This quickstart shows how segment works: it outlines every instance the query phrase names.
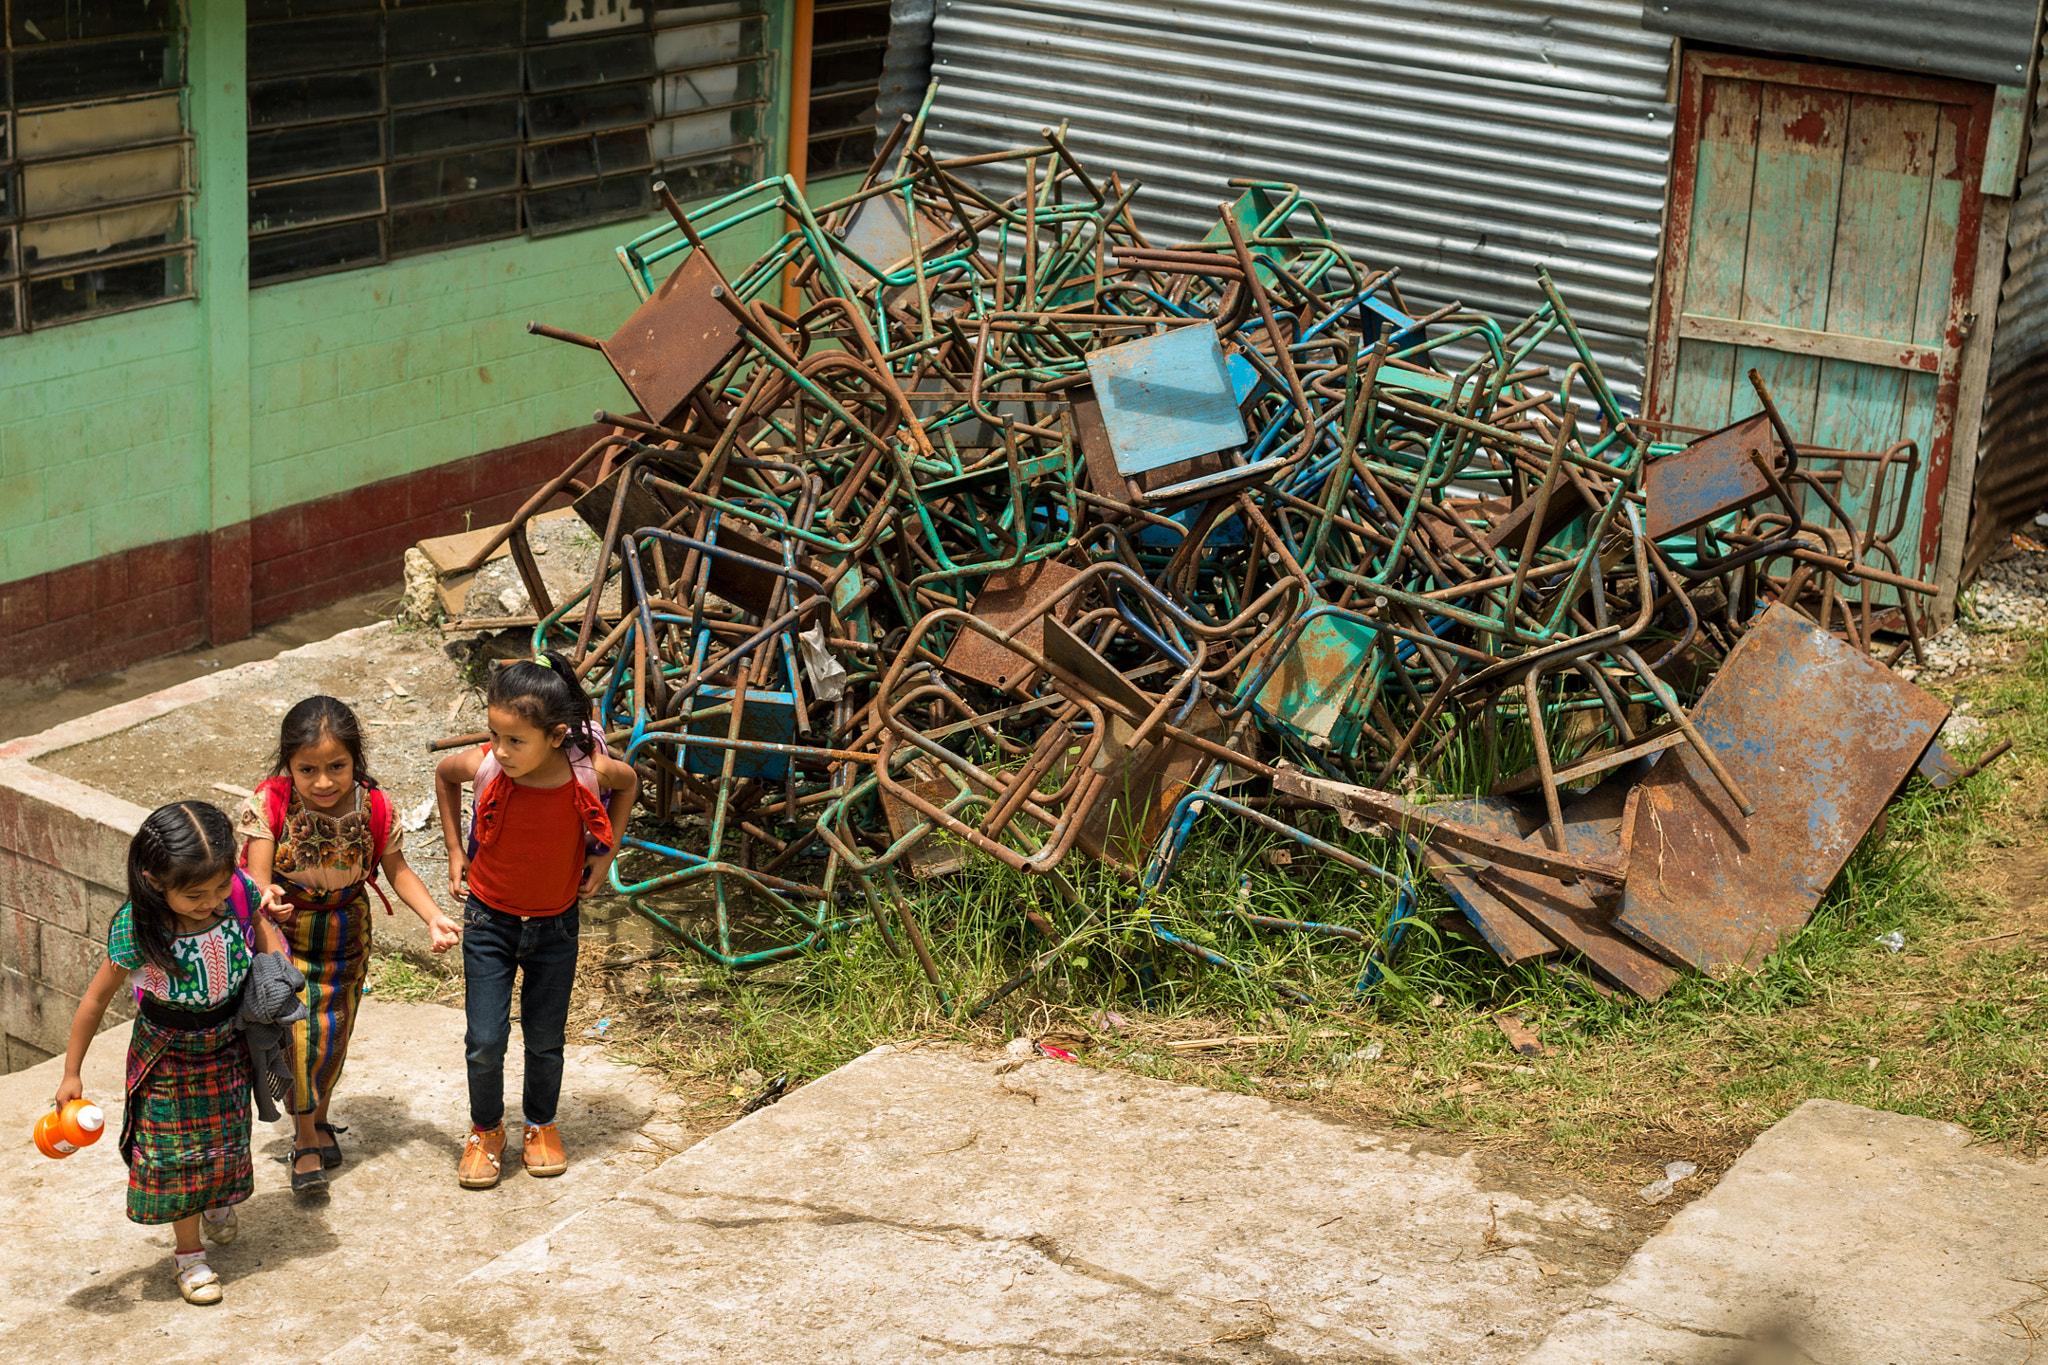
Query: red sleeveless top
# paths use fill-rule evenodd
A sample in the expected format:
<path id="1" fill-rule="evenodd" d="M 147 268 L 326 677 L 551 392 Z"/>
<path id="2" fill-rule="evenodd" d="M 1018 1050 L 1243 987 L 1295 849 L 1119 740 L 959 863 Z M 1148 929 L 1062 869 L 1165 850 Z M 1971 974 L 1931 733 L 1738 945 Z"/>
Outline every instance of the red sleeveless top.
<path id="1" fill-rule="evenodd" d="M 499 798 L 495 836 L 477 848 L 467 871 L 471 891 L 490 908 L 513 915 L 536 917 L 561 914 L 577 902 L 585 858 L 584 829 L 576 798 L 581 788 L 574 778 L 553 789 L 522 786 L 507 779 L 491 784 Z"/>

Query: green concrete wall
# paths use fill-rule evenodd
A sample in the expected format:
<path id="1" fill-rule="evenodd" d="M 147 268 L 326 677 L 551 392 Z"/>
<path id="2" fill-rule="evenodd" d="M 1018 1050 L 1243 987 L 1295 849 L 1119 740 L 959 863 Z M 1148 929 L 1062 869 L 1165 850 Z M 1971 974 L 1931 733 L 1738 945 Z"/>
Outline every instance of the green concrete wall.
<path id="1" fill-rule="evenodd" d="M 8 581 L 206 528 L 208 509 L 202 318 L 197 303 L 179 303 L 0 340 L 0 581 Z"/>
<path id="2" fill-rule="evenodd" d="M 600 337 L 615 330 L 638 302 L 611 250 L 644 225 L 614 224 L 589 232 L 533 241 L 520 238 L 251 292 L 251 516 L 583 424 L 597 407 L 632 410 L 624 390 L 598 354 L 525 333 L 529 318 Z"/>
<path id="3" fill-rule="evenodd" d="M 542 239 L 516 238 L 253 290 L 247 286 L 244 0 L 188 0 L 190 116 L 195 145 L 198 298 L 0 339 L 0 583 L 21 579 L 136 547 L 232 525 L 277 509 L 588 423 L 593 408 L 624 405 L 625 393 L 598 355 L 524 333 L 529 318 L 600 336 L 617 328 L 636 301 L 611 249 L 665 217 Z M 774 228 L 760 219 L 715 244 L 720 262 L 736 267 L 767 246 Z M 771 47 L 786 54 L 790 0 L 771 3 Z M 787 80 L 777 75 L 771 127 L 787 128 Z M 771 167 L 787 164 L 779 131 L 769 149 Z"/>

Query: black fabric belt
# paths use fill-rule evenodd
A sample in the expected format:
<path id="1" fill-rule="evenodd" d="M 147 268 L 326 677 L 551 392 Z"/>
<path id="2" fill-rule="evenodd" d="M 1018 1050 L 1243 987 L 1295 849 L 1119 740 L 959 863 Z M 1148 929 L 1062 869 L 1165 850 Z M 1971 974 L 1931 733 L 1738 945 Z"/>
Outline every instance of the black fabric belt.
<path id="1" fill-rule="evenodd" d="M 241 1006 L 242 990 L 239 986 L 230 998 L 219 1005 L 200 1011 L 173 1006 L 147 995 L 142 996 L 140 1013 L 155 1026 L 176 1031 L 199 1031 L 213 1028 L 235 1016 Z"/>

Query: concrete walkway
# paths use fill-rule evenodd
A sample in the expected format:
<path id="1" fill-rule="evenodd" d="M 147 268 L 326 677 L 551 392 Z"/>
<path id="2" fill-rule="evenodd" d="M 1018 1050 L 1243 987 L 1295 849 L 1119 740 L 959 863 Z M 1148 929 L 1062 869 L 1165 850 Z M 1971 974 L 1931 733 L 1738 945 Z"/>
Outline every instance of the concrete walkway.
<path id="1" fill-rule="evenodd" d="M 1968 1135 L 1954 1125 L 1813 1099 L 1761 1136 L 1712 1191 L 1683 1210 L 1633 1257 L 1618 1277 L 1559 1325 L 1528 1365 L 1911 1365 L 1955 1361 L 1987 1364 L 2048 1359 L 2048 1168 L 1965 1147 Z"/>
<path id="2" fill-rule="evenodd" d="M 180 1301 L 170 1276 L 170 1230 L 141 1228 L 124 1219 L 126 1171 L 115 1149 L 128 1027 L 109 1029 L 94 1042 L 85 1068 L 86 1093 L 108 1109 L 110 1136 L 62 1162 L 43 1158 L 27 1139 L 61 1077 L 61 1058 L 0 1078 L 0 1131 L 15 1135 L 17 1156 L 0 1171 L 0 1200 L 13 1248 L 0 1267 L 0 1360 L 42 1362 L 59 1355 L 165 1365 L 177 1362 L 313 1361 L 351 1339 L 373 1322 L 453 1284 L 499 1255 L 622 1189 L 689 1142 L 652 1077 L 606 1061 L 595 1047 L 571 1047 L 560 1122 L 573 1160 L 568 1174 L 549 1181 L 525 1177 L 508 1148 L 508 1178 L 491 1192 L 462 1191 L 453 1175 L 467 1120 L 461 1013 L 442 1006 L 387 1003 L 366 999 L 334 1112 L 346 1158 L 325 1200 L 307 1203 L 290 1193 L 287 1167 L 269 1159 L 289 1151 L 288 1129 L 259 1125 L 255 1135 L 257 1192 L 240 1207 L 240 1238 L 209 1255 L 226 1288 L 222 1305 L 197 1309 Z M 516 1033 L 507 1091 L 517 1101 L 519 1063 Z"/>
<path id="3" fill-rule="evenodd" d="M 1612 1213 L 1561 1183 L 1542 1191 L 1502 1188 L 1471 1153 L 1451 1157 L 1263 1101 L 1038 1060 L 1015 1070 L 946 1051 L 881 1049 L 713 1136 L 631 1187 L 371 1329 L 332 1358 L 353 1365 L 399 1362 L 619 1361 L 894 1362 L 954 1357 L 996 1362 L 1320 1360 L 1470 1363 L 1515 1361 L 1621 1259 L 1602 1244 Z"/>
<path id="4" fill-rule="evenodd" d="M 123 1171 L 109 1142 L 60 1163 L 24 1153 L 0 1179 L 18 1248 L 0 1278 L 0 1361 L 45 1361 L 55 1349 L 150 1362 L 327 1361 L 336 1365 L 589 1360 L 811 1362 L 1336 1361 L 1564 1365 L 1862 1365 L 2028 1361 L 2048 1332 L 2048 1169 L 1972 1148 L 1953 1126 L 1814 1100 L 1764 1135 L 1727 1175 L 1622 1264 L 1629 1217 L 1561 1180 L 1465 1153 L 1448 1153 L 1266 1102 L 1042 1060 L 1008 1065 L 942 1048 L 881 1048 L 687 1150 L 650 1078 L 578 1048 L 565 1089 L 571 1173 L 553 1182 L 513 1174 L 494 1192 L 462 1193 L 451 1176 L 463 1124 L 459 1015 L 435 1006 L 368 1005 L 342 1107 L 350 1157 L 324 1207 L 295 1204 L 282 1166 L 264 1162 L 239 1242 L 214 1256 L 228 1299 L 206 1310 L 178 1302 L 167 1271 L 168 1238 L 122 1219 Z M 54 1062 L 0 1080 L 0 1120 L 23 1134 L 57 1080 Z M 118 1030 L 100 1038 L 87 1072 L 90 1093 L 112 1100 L 125 1043 Z M 282 1153 L 285 1139 L 264 1131 L 258 1149 Z"/>

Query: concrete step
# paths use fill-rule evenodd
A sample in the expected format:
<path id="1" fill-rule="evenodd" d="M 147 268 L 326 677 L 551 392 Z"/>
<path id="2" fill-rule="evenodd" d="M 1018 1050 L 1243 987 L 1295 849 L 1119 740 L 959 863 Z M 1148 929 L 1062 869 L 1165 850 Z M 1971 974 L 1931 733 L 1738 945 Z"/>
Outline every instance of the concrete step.
<path id="1" fill-rule="evenodd" d="M 288 1168 L 270 1159 L 290 1151 L 289 1129 L 258 1124 L 254 1135 L 257 1191 L 240 1209 L 240 1237 L 209 1255 L 226 1288 L 222 1304 L 199 1309 L 182 1303 L 171 1280 L 169 1228 L 142 1228 L 124 1218 L 125 1168 L 116 1150 L 128 1025 L 108 1029 L 94 1042 L 85 1067 L 86 1093 L 108 1110 L 109 1137 L 61 1162 L 44 1158 L 29 1144 L 29 1131 L 62 1078 L 60 1058 L 0 1078 L 0 1131 L 15 1135 L 17 1156 L 0 1171 L 0 1209 L 6 1209 L 11 1253 L 0 1259 L 0 1358 L 41 1360 L 65 1343 L 86 1343 L 95 1357 L 173 1362 L 313 1360 L 356 1337 L 369 1324 L 447 1285 L 627 1186 L 689 1143 L 672 1098 L 649 1072 L 607 1061 L 595 1045 L 569 1049 L 560 1122 L 572 1161 L 566 1175 L 545 1181 L 526 1177 L 517 1165 L 515 1133 L 503 1183 L 491 1191 L 463 1191 L 453 1174 L 468 1124 L 461 1012 L 444 1006 L 365 1000 L 334 1109 L 347 1162 L 333 1173 L 331 1195 L 311 1203 L 290 1193 Z M 516 1114 L 521 1066 L 516 1031 L 506 1088 Z"/>
<path id="2" fill-rule="evenodd" d="M 887 1363 L 955 1356 L 998 1362 L 1243 1359 L 1503 1363 L 1519 1359 L 1586 1290 L 1608 1279 L 1637 1239 L 1613 1234 L 1622 1217 L 1570 1183 L 1243 1097 L 1041 1060 L 1012 1069 L 949 1050 L 881 1048 L 725 1130 L 458 1281 L 452 1275 L 330 1356 L 333 1365 L 581 1360 Z"/>
<path id="3" fill-rule="evenodd" d="M 2048 1328 L 2048 1166 L 1968 1147 L 1968 1133 L 1953 1125 L 1816 1098 L 1764 1133 L 1711 1191 L 1682 1210 L 1635 1254 L 1614 1281 L 1558 1323 L 1527 1365 L 1921 1365 L 1922 1361 L 2021 1362 L 2034 1359 Z"/>

